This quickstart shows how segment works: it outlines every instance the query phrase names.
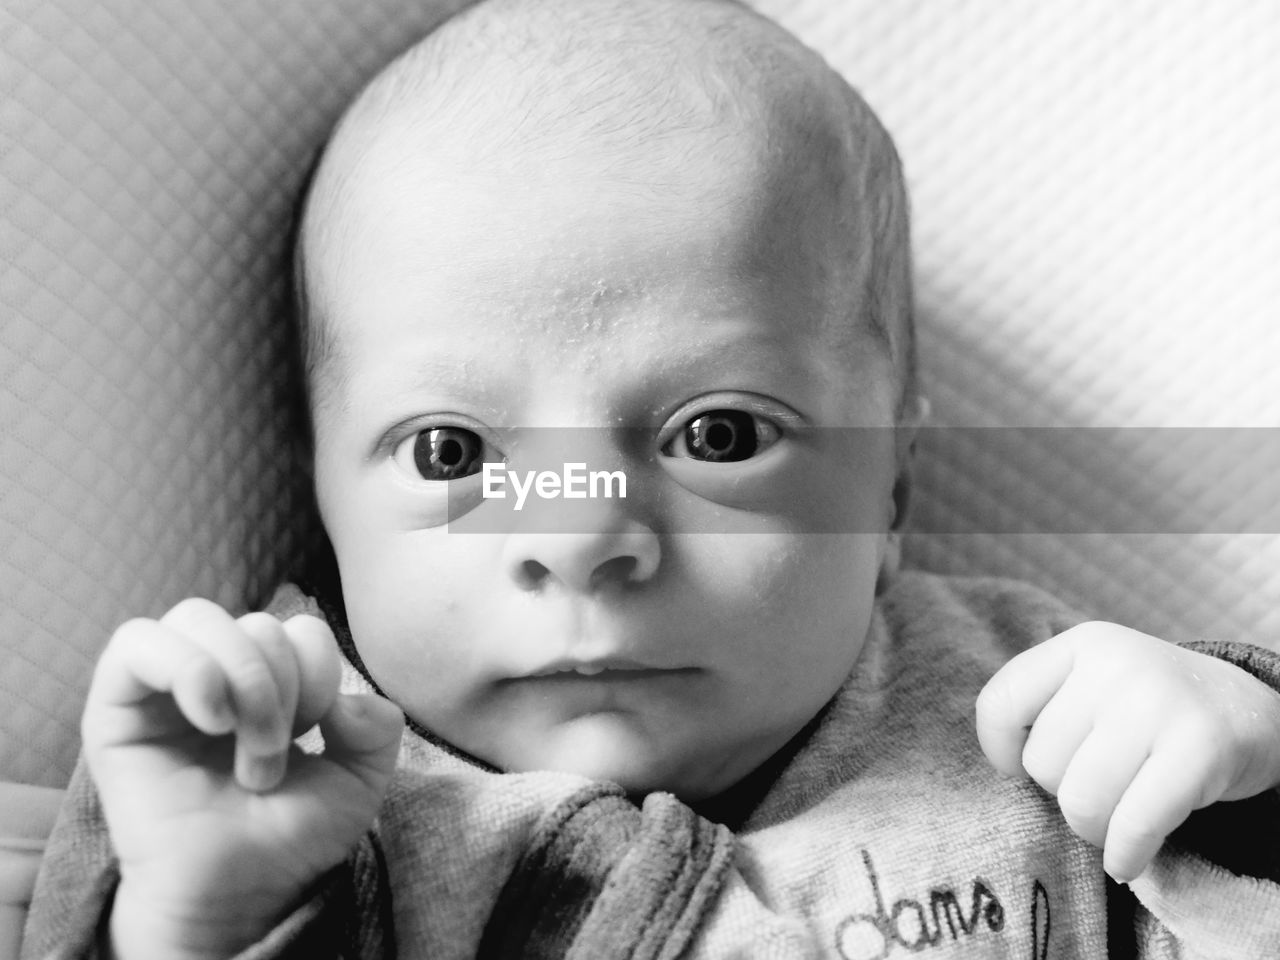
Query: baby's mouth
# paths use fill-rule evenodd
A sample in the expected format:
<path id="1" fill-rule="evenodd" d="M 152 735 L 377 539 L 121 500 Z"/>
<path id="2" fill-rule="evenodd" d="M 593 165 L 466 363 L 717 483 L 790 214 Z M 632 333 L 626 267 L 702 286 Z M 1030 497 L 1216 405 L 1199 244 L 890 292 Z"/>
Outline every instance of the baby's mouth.
<path id="1" fill-rule="evenodd" d="M 587 678 L 612 681 L 629 681 L 695 674 L 701 672 L 697 667 L 657 667 L 626 658 L 604 658 L 584 661 L 572 660 L 557 661 L 516 679 L 561 679 Z"/>
<path id="2" fill-rule="evenodd" d="M 604 672 L 607 668 L 599 664 L 583 664 L 569 668 L 560 668 L 544 670 L 532 675 L 536 677 L 556 676 L 566 674 L 574 674 L 582 676 L 595 676 Z"/>

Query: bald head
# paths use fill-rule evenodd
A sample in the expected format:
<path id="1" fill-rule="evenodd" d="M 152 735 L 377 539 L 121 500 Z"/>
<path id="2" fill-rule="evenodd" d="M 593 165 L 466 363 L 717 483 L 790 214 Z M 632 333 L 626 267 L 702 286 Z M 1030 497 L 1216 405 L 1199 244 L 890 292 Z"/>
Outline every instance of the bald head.
<path id="1" fill-rule="evenodd" d="M 351 243 L 360 183 L 393 175 L 441 179 L 482 174 L 516 183 L 539 176 L 572 158 L 643 198 L 660 198 L 685 187 L 682 163 L 719 171 L 778 160 L 773 203 L 790 208 L 791 216 L 771 219 L 798 236 L 819 216 L 833 223 L 831 281 L 849 294 L 847 323 L 831 332 L 838 346 L 851 344 L 858 325 L 870 325 L 893 360 L 902 399 L 915 395 L 915 373 L 907 210 L 900 166 L 891 141 L 865 102 L 812 51 L 771 22 L 733 0 L 484 0 L 449 21 L 396 60 L 365 88 L 336 127 L 307 196 L 294 264 L 306 370 L 313 404 L 325 402 L 331 375 L 340 374 L 341 337 L 330 316 L 338 242 Z M 784 235 L 773 248 L 781 258 L 802 247 Z"/>

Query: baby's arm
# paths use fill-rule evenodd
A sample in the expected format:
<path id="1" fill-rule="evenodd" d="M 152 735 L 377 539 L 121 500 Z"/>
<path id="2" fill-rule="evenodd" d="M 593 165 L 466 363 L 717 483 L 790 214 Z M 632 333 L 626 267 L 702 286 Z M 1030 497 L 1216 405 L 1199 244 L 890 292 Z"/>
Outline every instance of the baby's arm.
<path id="1" fill-rule="evenodd" d="M 1066 820 L 1076 833 L 1104 850 L 1104 869 L 1123 883 L 1141 874 L 1167 836 L 1194 811 L 1221 800 L 1240 800 L 1280 785 L 1280 694 L 1234 665 L 1114 624 L 1091 622 L 1072 628 L 1015 657 L 992 678 L 977 699 L 978 737 L 990 761 L 1005 774 L 1027 774 L 1056 797 Z"/>
<path id="2" fill-rule="evenodd" d="M 323 622 L 302 615 L 282 622 L 264 613 L 234 618 L 209 601 L 184 601 L 159 620 L 131 620 L 114 633 L 96 668 L 82 721 L 85 760 L 97 788 L 121 873 L 110 922 L 110 949 L 121 960 L 149 957 L 228 957 L 264 935 L 318 878 L 343 860 L 372 823 L 393 770 L 403 721 L 398 709 L 380 698 L 338 695 L 340 667 L 332 636 Z M 294 735 L 318 723 L 326 742 L 324 755 L 304 755 L 290 744 Z"/>

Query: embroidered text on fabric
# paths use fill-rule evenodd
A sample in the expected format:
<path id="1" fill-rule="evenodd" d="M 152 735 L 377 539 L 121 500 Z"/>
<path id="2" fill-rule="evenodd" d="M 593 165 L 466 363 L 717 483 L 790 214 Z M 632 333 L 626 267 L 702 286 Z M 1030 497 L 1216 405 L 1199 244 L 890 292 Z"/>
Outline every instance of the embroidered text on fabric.
<path id="1" fill-rule="evenodd" d="M 958 893 L 950 887 L 933 887 L 923 899 L 900 898 L 887 908 L 872 857 L 868 851 L 861 850 L 862 860 L 875 902 L 875 911 L 853 914 L 840 921 L 835 932 L 836 947 L 843 960 L 886 960 L 899 950 L 915 953 L 977 935 L 985 931 L 998 934 L 1005 930 L 1005 908 L 990 884 L 978 876 L 973 879 L 966 909 Z M 1033 885 L 1031 904 L 1029 960 L 1048 960 L 1050 904 L 1047 889 L 1038 878 Z"/>

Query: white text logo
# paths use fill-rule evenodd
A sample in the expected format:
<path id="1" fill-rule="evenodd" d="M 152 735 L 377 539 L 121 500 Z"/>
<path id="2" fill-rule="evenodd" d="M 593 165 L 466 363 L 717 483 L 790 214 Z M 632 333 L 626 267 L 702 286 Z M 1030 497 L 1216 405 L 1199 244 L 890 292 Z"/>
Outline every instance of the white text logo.
<path id="1" fill-rule="evenodd" d="M 514 510 L 521 511 L 530 492 L 543 499 L 626 498 L 626 475 L 621 471 L 587 471 L 585 463 L 566 463 L 561 473 L 550 471 L 518 471 L 508 469 L 503 462 L 485 461 L 482 470 L 482 496 L 487 499 L 506 499 L 508 481 L 515 494 Z"/>

